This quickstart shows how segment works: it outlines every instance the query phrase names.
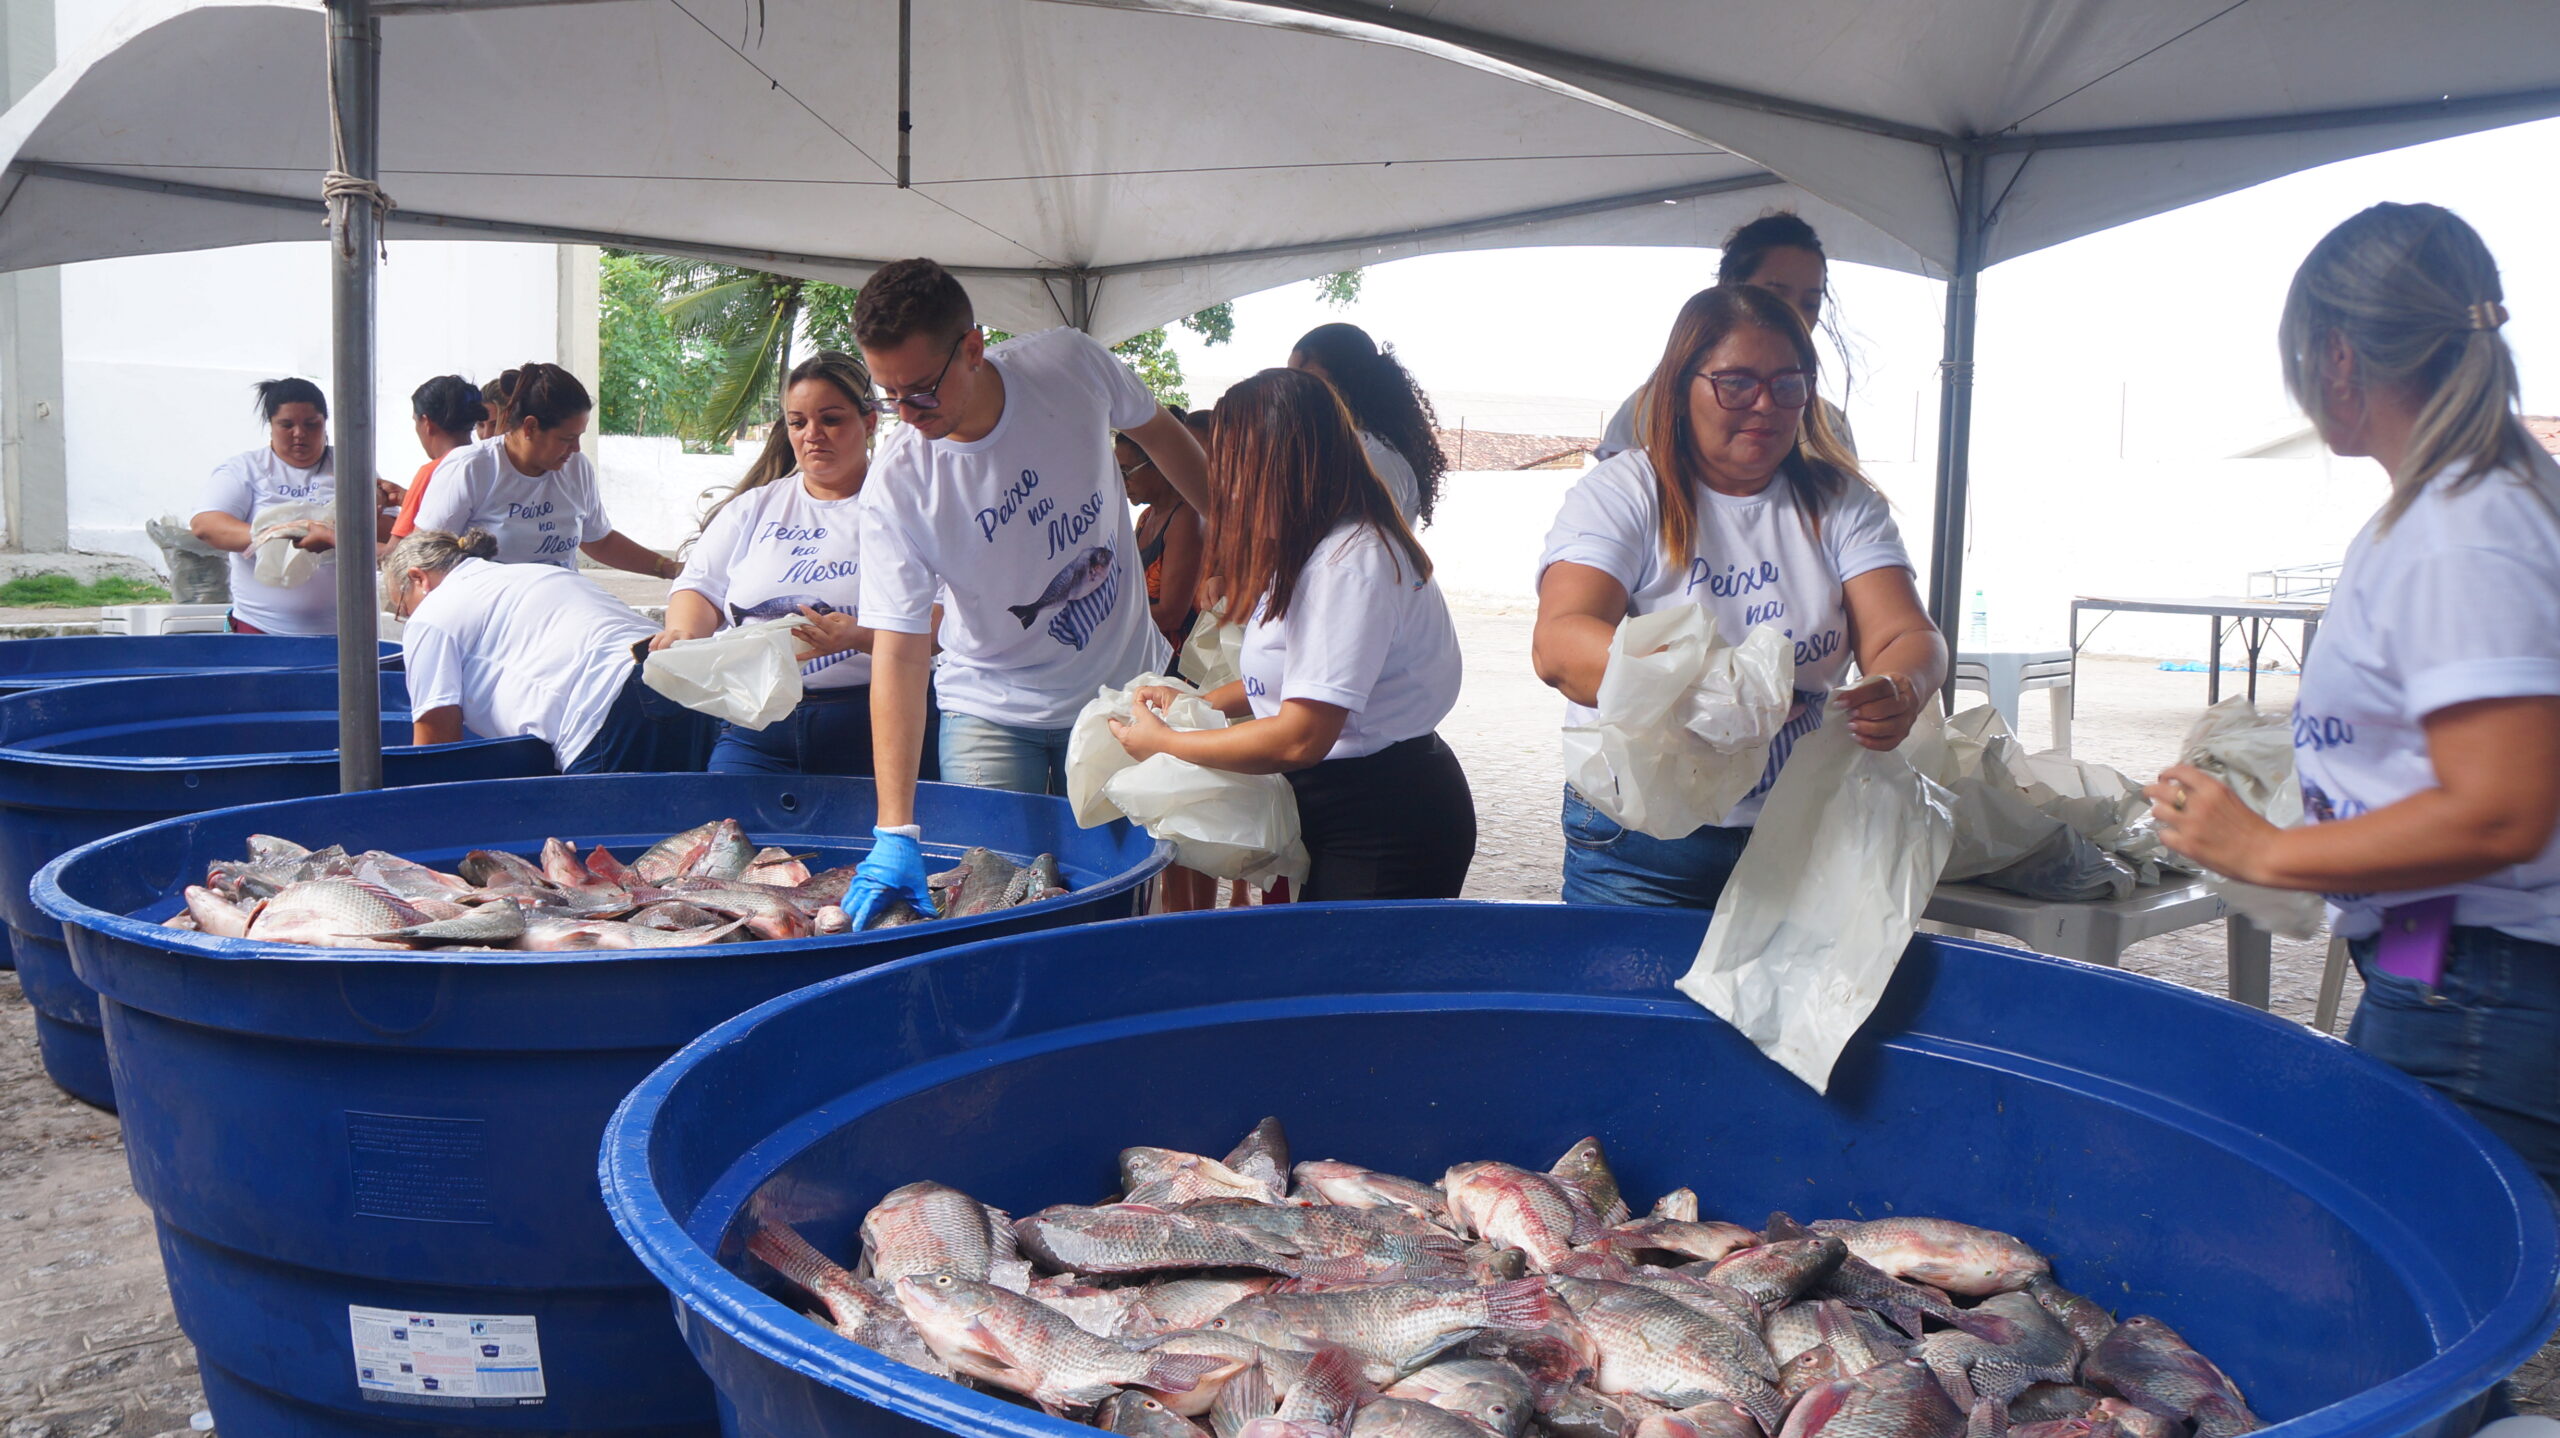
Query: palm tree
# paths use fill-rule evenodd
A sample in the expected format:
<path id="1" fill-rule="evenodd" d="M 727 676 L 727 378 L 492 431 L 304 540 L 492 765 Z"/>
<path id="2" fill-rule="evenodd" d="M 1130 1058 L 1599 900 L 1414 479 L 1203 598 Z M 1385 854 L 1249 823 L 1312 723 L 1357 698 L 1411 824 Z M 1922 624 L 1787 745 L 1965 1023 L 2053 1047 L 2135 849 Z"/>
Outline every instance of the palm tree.
<path id="1" fill-rule="evenodd" d="M 663 256 L 644 257 L 664 296 L 659 309 L 695 359 L 709 369 L 701 407 L 677 422 L 680 435 L 693 441 L 724 441 L 778 405 L 780 379 L 791 367 L 794 342 L 814 301 L 829 316 L 849 314 L 853 292 L 820 282 L 701 261 Z M 811 336 L 821 343 L 842 343 L 841 336 Z"/>

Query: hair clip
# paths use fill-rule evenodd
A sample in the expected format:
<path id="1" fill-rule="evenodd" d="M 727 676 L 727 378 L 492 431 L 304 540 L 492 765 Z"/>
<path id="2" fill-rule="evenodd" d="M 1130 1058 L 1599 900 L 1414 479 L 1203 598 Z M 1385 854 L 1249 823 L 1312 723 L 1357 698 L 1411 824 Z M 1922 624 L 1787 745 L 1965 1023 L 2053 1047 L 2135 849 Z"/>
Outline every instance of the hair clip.
<path id="1" fill-rule="evenodd" d="M 2469 328 L 2478 331 L 2487 331 L 2499 329 L 2509 318 L 2509 312 L 2503 304 L 2493 300 L 2474 303 L 2468 307 Z"/>

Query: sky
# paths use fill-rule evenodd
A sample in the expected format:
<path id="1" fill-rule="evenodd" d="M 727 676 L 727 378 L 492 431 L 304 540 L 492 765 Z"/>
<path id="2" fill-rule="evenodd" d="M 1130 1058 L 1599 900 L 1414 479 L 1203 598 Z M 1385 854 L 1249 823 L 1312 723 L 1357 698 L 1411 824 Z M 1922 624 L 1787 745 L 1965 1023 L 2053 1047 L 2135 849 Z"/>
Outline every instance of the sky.
<path id="1" fill-rule="evenodd" d="M 1995 265 L 1980 279 L 1975 447 L 1981 462 L 2012 465 L 2040 459 L 2218 459 L 2300 428 L 2302 418 L 2283 394 L 2272 336 L 2297 263 L 2335 223 L 2377 200 L 2439 202 L 2474 224 L 2501 262 L 2527 413 L 2560 413 L 2560 119 L 2447 140 L 2320 167 Z M 1676 249 L 1548 248 L 1427 256 L 1370 268 L 1356 304 L 1336 312 L 1300 283 L 1237 300 L 1235 342 L 1211 348 L 1178 327 L 1173 336 L 1197 403 L 1215 399 L 1215 385 L 1285 360 L 1290 341 L 1318 323 L 1346 319 L 1393 345 L 1439 404 L 1444 426 L 1586 433 L 1649 371 L 1680 302 L 1713 278 L 1714 252 Z M 1932 452 L 1945 287 L 1932 280 L 1844 262 L 1830 272 L 1839 318 L 1851 345 L 1848 405 L 1863 456 L 1882 461 L 1924 459 Z M 1839 396 L 1836 355 L 1824 388 Z"/>

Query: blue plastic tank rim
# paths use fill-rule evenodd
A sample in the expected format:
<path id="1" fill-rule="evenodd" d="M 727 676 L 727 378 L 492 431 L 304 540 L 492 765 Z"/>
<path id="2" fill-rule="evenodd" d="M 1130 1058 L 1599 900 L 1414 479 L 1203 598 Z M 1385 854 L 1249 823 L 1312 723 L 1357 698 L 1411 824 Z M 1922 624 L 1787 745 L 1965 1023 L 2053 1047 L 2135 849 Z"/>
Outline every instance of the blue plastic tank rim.
<path id="1" fill-rule="evenodd" d="M 1041 940 L 1035 935 L 1000 938 L 936 951 L 817 983 L 746 1011 L 701 1035 L 643 1080 L 622 1103 L 606 1126 L 598 1172 L 614 1224 L 641 1259 L 684 1307 L 760 1356 L 841 1392 L 927 1424 L 1029 1438 L 1072 1438 L 1095 1431 L 950 1384 L 916 1382 L 916 1371 L 862 1347 L 803 1316 L 736 1275 L 701 1246 L 667 1207 L 651 1176 L 647 1140 L 669 1095 L 700 1057 L 742 1039 L 768 1020 L 819 995 L 861 983 L 885 984 L 922 965 L 960 962 L 989 949 Z M 2466 1338 L 2418 1367 L 2358 1394 L 2264 1430 L 2288 1438 L 2413 1431 L 2460 1408 L 2533 1357 L 2560 1318 L 2560 1291 L 2532 1284 L 2525 1275 L 2550 1272 L 2560 1259 L 2560 1220 L 2540 1179 L 2502 1143 L 2481 1145 L 2519 1216 L 2517 1280 L 2475 1325 L 2513 1329 L 2519 1336 L 2492 1343 Z M 1179 949 L 1178 926 L 1259 921 L 1253 915 L 1295 923 L 1387 905 L 1289 905 L 1285 910 L 1221 911 L 1121 920 L 1095 930 L 1146 926 L 1156 943 Z M 1995 952 L 2021 962 L 2088 970 L 2113 982 L 2157 985 L 2196 1005 L 2231 1010 L 2227 1003 L 2162 980 L 1969 941 L 1939 940 L 1954 947 Z M 2379 1078 L 2402 1087 L 2454 1125 L 2479 1131 L 2476 1122 L 2413 1079 L 2375 1063 Z M 2220 1016 L 2267 1026 L 2301 1040 L 2300 1026 L 2261 1011 L 2244 1010 Z M 1400 910 L 1477 909 L 1471 902 L 1394 904 Z"/>

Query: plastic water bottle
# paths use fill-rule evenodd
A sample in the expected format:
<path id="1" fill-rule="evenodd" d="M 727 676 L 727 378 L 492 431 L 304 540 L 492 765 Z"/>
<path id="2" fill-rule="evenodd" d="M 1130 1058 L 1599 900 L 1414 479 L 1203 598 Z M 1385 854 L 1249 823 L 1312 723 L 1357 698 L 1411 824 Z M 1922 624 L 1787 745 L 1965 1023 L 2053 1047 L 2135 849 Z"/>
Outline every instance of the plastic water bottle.
<path id="1" fill-rule="evenodd" d="M 1983 588 L 1976 587 L 1972 592 L 1967 628 L 1967 641 L 1978 646 L 1989 639 L 1986 598 Z"/>

